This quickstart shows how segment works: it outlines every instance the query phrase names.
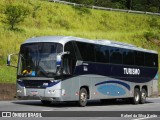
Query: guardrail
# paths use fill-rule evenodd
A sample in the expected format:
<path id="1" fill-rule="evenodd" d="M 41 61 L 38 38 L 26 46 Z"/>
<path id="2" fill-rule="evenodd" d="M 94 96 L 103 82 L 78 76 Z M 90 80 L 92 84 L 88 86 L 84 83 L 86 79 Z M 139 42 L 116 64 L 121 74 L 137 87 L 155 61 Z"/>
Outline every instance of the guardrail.
<path id="1" fill-rule="evenodd" d="M 160 13 L 147 12 L 141 11 L 128 10 L 120 9 L 109 8 L 96 6 L 91 6 L 80 4 L 69 2 L 58 0 L 49 0 L 49 2 L 54 2 L 66 4 L 75 6 L 84 7 L 88 7 L 89 8 L 102 10 L 113 11 L 125 12 L 130 13 L 142 14 L 155 15 L 160 16 Z"/>

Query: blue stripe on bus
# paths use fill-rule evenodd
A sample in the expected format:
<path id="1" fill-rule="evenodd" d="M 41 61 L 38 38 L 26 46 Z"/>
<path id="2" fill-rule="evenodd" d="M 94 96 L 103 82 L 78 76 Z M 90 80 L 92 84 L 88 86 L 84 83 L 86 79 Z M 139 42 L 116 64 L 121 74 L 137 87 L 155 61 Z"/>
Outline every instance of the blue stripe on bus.
<path id="1" fill-rule="evenodd" d="M 119 81 L 115 81 L 111 80 L 112 81 L 105 81 L 95 84 L 95 86 L 96 86 L 108 83 L 116 83 L 122 85 L 128 89 L 129 90 L 130 90 L 130 86 L 127 84 L 123 82 Z"/>
<path id="2" fill-rule="evenodd" d="M 103 86 L 99 86 L 97 89 L 99 92 L 105 95 L 112 96 L 121 96 L 126 94 L 126 91 L 122 88 L 118 86 L 114 85 L 101 85 Z"/>

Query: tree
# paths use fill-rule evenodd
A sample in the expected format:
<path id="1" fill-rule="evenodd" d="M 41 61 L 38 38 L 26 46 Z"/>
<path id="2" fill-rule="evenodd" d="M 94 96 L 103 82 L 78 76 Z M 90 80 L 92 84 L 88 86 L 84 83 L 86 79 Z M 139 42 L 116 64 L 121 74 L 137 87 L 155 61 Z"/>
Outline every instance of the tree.
<path id="1" fill-rule="evenodd" d="M 94 0 L 81 0 L 81 4 L 88 5 L 94 5 Z"/>
<path id="2" fill-rule="evenodd" d="M 113 2 L 110 0 L 95 0 L 95 6 L 99 6 L 112 8 L 113 6 Z"/>
<path id="3" fill-rule="evenodd" d="M 127 9 L 127 0 L 112 0 L 113 6 L 114 8 L 123 9 Z"/>
<path id="4" fill-rule="evenodd" d="M 15 26 L 19 24 L 21 22 L 23 22 L 26 17 L 29 13 L 29 10 L 25 7 L 21 5 L 7 5 L 4 10 L 3 12 L 5 16 L 5 18 L 1 21 L 4 23 L 8 25 L 9 25 L 11 30 L 15 30 Z"/>

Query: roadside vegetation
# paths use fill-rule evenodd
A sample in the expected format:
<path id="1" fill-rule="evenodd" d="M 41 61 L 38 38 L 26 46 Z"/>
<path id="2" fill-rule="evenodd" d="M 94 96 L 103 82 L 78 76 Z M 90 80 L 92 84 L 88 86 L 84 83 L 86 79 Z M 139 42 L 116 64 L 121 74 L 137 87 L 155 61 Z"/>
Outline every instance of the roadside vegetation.
<path id="1" fill-rule="evenodd" d="M 9 53 L 17 53 L 19 50 L 20 44 L 28 38 L 36 36 L 53 35 L 61 35 L 74 36 L 93 39 L 108 39 L 128 43 L 133 44 L 137 46 L 158 51 L 160 54 L 160 16 L 156 16 L 137 14 L 116 12 L 99 10 L 95 10 L 82 7 L 75 7 L 67 5 L 52 2 L 48 2 L 48 0 L 10 0 L 6 1 L 2 0 L 0 2 L 0 62 L 0 83 L 15 83 L 16 79 L 16 69 L 14 68 L 6 67 L 6 58 Z M 22 14 L 23 19 L 19 19 L 21 21 L 14 25 L 13 30 L 10 22 L 3 22 L 7 20 L 7 16 L 5 13 L 6 8 L 8 5 L 13 6 L 18 6 L 23 7 L 22 10 L 28 11 L 24 14 L 26 15 Z"/>
<path id="2" fill-rule="evenodd" d="M 159 9 L 160 1 L 158 0 L 63 0 L 65 1 L 72 2 L 80 4 L 91 5 L 105 7 L 111 8 L 124 9 L 132 10 L 141 11 L 156 12 L 160 12 L 160 7 Z"/>

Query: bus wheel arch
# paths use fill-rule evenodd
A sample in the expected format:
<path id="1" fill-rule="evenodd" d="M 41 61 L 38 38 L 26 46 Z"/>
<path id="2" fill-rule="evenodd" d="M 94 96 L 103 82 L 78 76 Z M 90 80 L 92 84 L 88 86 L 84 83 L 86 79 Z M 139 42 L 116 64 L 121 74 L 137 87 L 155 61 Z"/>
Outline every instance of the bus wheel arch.
<path id="1" fill-rule="evenodd" d="M 144 89 L 146 92 L 147 97 L 146 95 L 147 98 L 148 96 L 148 88 L 145 84 L 144 87 L 143 85 L 141 90 L 142 90 Z"/>
<path id="2" fill-rule="evenodd" d="M 83 88 L 85 88 L 87 91 L 87 95 L 88 93 L 87 99 L 90 99 L 90 94 L 89 87 L 87 86 L 82 86 L 81 85 L 80 90 Z"/>

